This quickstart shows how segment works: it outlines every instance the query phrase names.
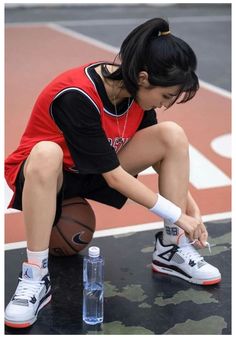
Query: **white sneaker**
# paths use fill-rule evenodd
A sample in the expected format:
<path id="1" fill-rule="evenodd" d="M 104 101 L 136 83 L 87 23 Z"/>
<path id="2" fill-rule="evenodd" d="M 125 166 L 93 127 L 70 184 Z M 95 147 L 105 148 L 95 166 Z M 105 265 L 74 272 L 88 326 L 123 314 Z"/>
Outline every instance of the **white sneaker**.
<path id="1" fill-rule="evenodd" d="M 159 231 L 156 235 L 156 241 L 155 248 L 153 253 L 153 257 L 152 266 L 153 271 L 171 275 L 181 278 L 191 283 L 205 285 L 209 285 L 219 283 L 221 280 L 221 275 L 218 269 L 205 261 L 203 257 L 199 253 L 193 246 L 191 243 L 187 242 L 180 246 L 173 244 L 167 245 L 163 244 L 163 239 L 162 241 L 163 233 Z"/>
<path id="2" fill-rule="evenodd" d="M 16 291 L 11 300 L 7 306 L 5 312 L 5 325 L 16 328 L 24 328 L 32 325 L 37 319 L 38 312 L 51 300 L 51 288 L 49 274 L 45 275 L 42 279 L 42 273 L 40 267 L 36 265 L 27 263 L 23 263 L 22 271 Z"/>

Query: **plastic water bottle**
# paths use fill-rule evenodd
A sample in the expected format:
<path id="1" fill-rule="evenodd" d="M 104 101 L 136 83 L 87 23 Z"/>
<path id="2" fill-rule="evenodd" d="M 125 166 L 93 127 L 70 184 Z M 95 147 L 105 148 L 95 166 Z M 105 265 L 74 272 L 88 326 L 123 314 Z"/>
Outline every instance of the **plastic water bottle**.
<path id="1" fill-rule="evenodd" d="M 104 292 L 104 284 L 103 286 L 104 278 L 104 259 L 100 255 L 100 249 L 94 246 L 89 248 L 89 256 L 84 256 L 83 267 L 83 282 L 84 286 L 83 295 L 83 321 L 87 324 L 93 325 L 98 324 L 103 322 L 103 314 Z"/>

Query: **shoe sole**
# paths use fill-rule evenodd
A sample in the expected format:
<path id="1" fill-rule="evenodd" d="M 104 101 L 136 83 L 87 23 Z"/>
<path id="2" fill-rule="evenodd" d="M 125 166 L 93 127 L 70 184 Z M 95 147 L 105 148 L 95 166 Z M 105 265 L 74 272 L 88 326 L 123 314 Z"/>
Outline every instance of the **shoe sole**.
<path id="1" fill-rule="evenodd" d="M 30 326 L 34 324 L 37 319 L 37 318 L 39 311 L 51 301 L 52 295 L 49 296 L 49 297 L 45 299 L 43 303 L 42 303 L 38 309 L 37 313 L 36 314 L 33 318 L 23 322 L 21 321 L 10 321 L 5 318 L 5 325 L 6 325 L 13 328 L 25 328 Z"/>
<path id="2" fill-rule="evenodd" d="M 152 263 L 152 269 L 154 272 L 158 272 L 164 274 L 171 275 L 182 279 L 193 284 L 204 285 L 211 285 L 219 283 L 221 280 L 221 276 L 212 278 L 213 279 L 206 279 L 202 280 L 193 278 L 189 278 L 167 267 L 164 267 L 158 266 Z"/>

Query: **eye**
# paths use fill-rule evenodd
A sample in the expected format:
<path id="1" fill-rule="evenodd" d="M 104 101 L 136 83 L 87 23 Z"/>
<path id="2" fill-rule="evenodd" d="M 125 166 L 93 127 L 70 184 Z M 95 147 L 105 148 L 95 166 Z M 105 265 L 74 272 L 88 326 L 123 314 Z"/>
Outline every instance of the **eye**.
<path id="1" fill-rule="evenodd" d="M 172 98 L 170 96 L 163 94 L 163 98 L 168 100 L 168 99 Z"/>

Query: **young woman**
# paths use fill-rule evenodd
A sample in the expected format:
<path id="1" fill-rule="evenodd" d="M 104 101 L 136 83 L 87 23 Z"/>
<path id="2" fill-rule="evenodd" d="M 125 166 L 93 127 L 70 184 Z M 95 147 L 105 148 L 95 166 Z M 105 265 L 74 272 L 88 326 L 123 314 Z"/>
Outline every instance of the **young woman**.
<path id="1" fill-rule="evenodd" d="M 164 231 L 157 233 L 152 265 L 154 270 L 180 277 L 190 282 L 203 285 L 218 283 L 221 278 L 220 272 L 202 258 L 192 244 L 194 241 L 200 248 L 207 244 L 207 231 L 202 221 L 198 206 L 188 191 L 189 181 L 189 165 L 188 140 L 182 128 L 173 122 L 157 123 L 155 109 L 163 106 L 168 108 L 177 101 L 183 103 L 191 99 L 199 89 L 198 79 L 195 73 L 197 61 L 193 50 L 182 40 L 171 34 L 167 21 L 158 18 L 154 18 L 135 28 L 122 43 L 119 64 L 100 62 L 90 64 L 70 70 L 58 76 L 40 94 L 35 104 L 29 121 L 18 148 L 6 160 L 6 178 L 9 185 L 15 192 L 10 207 L 23 210 L 26 228 L 28 261 L 23 263 L 22 272 L 17 289 L 6 309 L 5 320 L 7 325 L 15 327 L 24 327 L 34 324 L 40 309 L 51 300 L 50 282 L 47 263 L 49 240 L 52 226 L 59 219 L 62 200 L 76 196 L 92 199 L 118 208 L 122 207 L 128 198 L 142 205 L 164 219 Z M 159 173 L 159 190 L 160 194 L 156 194 L 135 178 L 137 174 L 151 166 Z"/>

